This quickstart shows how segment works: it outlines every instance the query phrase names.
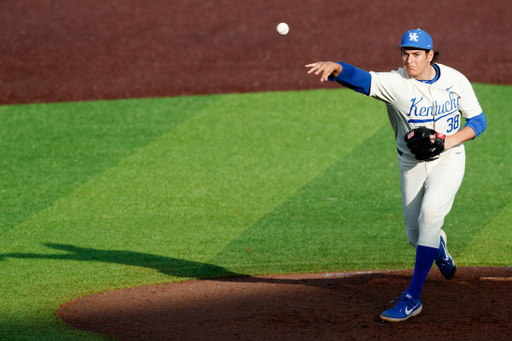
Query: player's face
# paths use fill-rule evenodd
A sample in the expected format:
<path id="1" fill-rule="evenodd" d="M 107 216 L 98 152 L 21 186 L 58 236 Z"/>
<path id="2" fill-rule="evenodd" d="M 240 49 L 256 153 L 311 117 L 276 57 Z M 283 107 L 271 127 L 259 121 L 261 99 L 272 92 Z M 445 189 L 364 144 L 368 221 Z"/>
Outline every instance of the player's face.
<path id="1" fill-rule="evenodd" d="M 424 80 L 431 80 L 431 62 L 433 58 L 433 52 L 431 49 L 428 53 L 424 50 L 402 50 L 402 59 L 404 68 L 409 75 L 417 79 Z"/>

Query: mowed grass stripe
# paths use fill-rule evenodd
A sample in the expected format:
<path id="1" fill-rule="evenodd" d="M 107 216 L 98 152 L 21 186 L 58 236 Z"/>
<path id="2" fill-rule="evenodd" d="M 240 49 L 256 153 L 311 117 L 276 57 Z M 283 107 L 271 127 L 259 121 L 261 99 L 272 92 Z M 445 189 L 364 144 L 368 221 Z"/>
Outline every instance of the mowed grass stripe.
<path id="1" fill-rule="evenodd" d="M 68 194 L 82 184 L 111 167 L 138 149 L 154 140 L 216 100 L 215 96 L 189 97 L 107 101 L 29 105 L 4 106 L 0 107 L 0 198 L 0 236 L 28 217 L 48 207 L 57 199 Z"/>
<path id="2" fill-rule="evenodd" d="M 512 218 L 512 202 L 488 225 L 481 231 L 459 257 L 458 261 L 466 265 L 479 266 L 512 266 L 512 230 L 511 226 Z"/>
<path id="3" fill-rule="evenodd" d="M 339 158 L 341 154 L 357 146 L 363 136 L 369 136 L 373 131 L 361 123 L 343 133 L 341 126 L 354 119 L 335 111 L 320 114 L 304 108 L 308 96 L 333 96 L 327 100 L 333 103 L 347 92 L 332 92 L 312 92 L 301 102 L 291 102 L 297 94 L 227 96 L 136 153 L 83 186 L 22 226 L 33 226 L 33 230 L 45 235 L 46 243 L 65 242 L 65 238 L 55 238 L 55 225 L 74 231 L 74 235 L 93 236 L 91 229 L 97 228 L 99 233 L 108 227 L 122 231 L 130 231 L 130 237 L 122 236 L 117 246 L 114 238 L 104 241 L 102 236 L 81 242 L 81 246 L 97 246 L 103 244 L 111 249 L 126 248 L 126 238 L 133 238 L 133 251 L 145 248 L 141 241 L 154 238 L 158 232 L 174 241 L 170 246 L 166 241 L 163 252 L 189 259 L 207 260 L 210 255 L 206 252 L 215 241 L 231 240 L 222 233 L 237 232 L 258 219 L 315 177 Z M 353 117 L 353 111 L 344 111 Z M 325 100 L 316 98 L 314 103 Z M 262 101 L 257 97 L 264 97 L 267 101 Z M 385 124 L 385 118 L 381 118 L 381 124 Z M 282 107 L 275 107 L 279 101 Z"/>
<path id="4" fill-rule="evenodd" d="M 21 223 L 2 237 L 3 296 L 7 298 L 0 307 L 3 326 L 14 326 L 21 321 L 45 321 L 57 329 L 62 327 L 52 312 L 61 304 L 74 297 L 114 288 L 225 274 L 225 270 L 213 264 L 205 268 L 205 264 L 243 231 L 263 217 L 388 122 L 380 103 L 366 100 L 363 96 L 341 89 L 326 91 L 267 93 L 223 96 L 170 131 L 80 186 L 70 194 L 61 197 L 49 207 Z"/>
<path id="5" fill-rule="evenodd" d="M 317 272 L 342 270 L 393 269 L 410 268 L 414 263 L 414 249 L 405 242 L 398 165 L 392 129 L 386 124 L 373 135 L 362 142 L 357 148 L 343 156 L 321 174 L 271 212 L 245 231 L 227 247 L 215 257 L 212 263 L 225 267 L 233 271 L 266 274 L 294 272 Z"/>

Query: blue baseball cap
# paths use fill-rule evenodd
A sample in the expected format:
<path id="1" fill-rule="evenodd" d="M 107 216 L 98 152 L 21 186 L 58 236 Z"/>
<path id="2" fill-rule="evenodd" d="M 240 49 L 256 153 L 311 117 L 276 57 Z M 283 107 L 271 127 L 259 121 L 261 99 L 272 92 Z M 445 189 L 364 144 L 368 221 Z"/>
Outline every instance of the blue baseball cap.
<path id="1" fill-rule="evenodd" d="M 429 50 L 433 50 L 433 41 L 430 35 L 426 32 L 419 29 L 413 29 L 415 30 L 410 30 L 406 32 L 403 36 L 401 44 L 397 47 L 401 48 L 415 48 Z"/>

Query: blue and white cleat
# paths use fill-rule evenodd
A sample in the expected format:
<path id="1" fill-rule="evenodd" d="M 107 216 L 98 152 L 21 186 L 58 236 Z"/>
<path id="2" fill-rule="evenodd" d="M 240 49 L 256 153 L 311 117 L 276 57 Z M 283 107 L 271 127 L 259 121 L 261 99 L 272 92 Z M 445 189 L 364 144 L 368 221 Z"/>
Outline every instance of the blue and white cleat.
<path id="1" fill-rule="evenodd" d="M 396 302 L 399 298 L 400 300 L 394 308 L 384 311 L 380 316 L 383 321 L 394 322 L 401 322 L 406 320 L 411 317 L 418 315 L 422 310 L 422 305 L 420 300 L 414 299 L 408 292 L 404 292 L 402 297 L 397 298 L 391 302 Z"/>
<path id="2" fill-rule="evenodd" d="M 445 278 L 449 280 L 453 278 L 455 274 L 456 270 L 456 266 L 454 261 L 448 252 L 446 244 L 446 240 L 447 240 L 445 232 L 441 229 L 441 237 L 440 242 L 439 251 L 435 259 L 435 262 L 441 273 Z"/>

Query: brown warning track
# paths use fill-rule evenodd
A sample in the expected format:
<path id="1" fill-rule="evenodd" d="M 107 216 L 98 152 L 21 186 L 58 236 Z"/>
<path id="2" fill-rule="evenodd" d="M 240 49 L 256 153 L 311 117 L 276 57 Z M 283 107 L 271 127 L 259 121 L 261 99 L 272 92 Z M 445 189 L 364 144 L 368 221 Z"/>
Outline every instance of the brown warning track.
<path id="1" fill-rule="evenodd" d="M 393 306 L 389 301 L 406 289 L 412 276 L 412 270 L 376 272 L 329 273 L 293 275 L 283 275 L 194 281 L 142 287 L 103 293 L 81 298 L 63 305 L 57 312 L 64 322 L 76 328 L 95 332 L 124 340 L 512 340 L 512 334 L 510 294 L 512 282 L 502 281 L 480 281 L 481 277 L 512 277 L 512 268 L 478 267 L 463 267 L 458 269 L 456 277 L 449 281 L 444 279 L 436 269 L 432 269 L 422 294 L 423 312 L 406 322 L 397 324 L 380 322 L 379 314 Z"/>
<path id="2" fill-rule="evenodd" d="M 170 1 L 104 0 L 2 0 L 0 4 L 0 104 L 9 104 L 128 98 L 323 88 L 337 88 L 337 84 L 320 84 L 317 77 L 305 75 L 304 64 L 319 60 L 342 60 L 367 70 L 386 71 L 399 67 L 400 61 L 396 46 L 405 30 L 419 27 L 429 32 L 442 56 L 440 61 L 461 71 L 473 82 L 512 84 L 512 6 L 509 0 L 483 1 L 479 0 L 383 1 L 282 0 L 278 1 L 192 0 Z M 392 305 L 388 302 L 408 287 L 411 271 L 374 272 L 352 275 L 285 275 L 197 281 L 128 289 L 94 295 L 70 302 L 59 309 L 58 314 L 68 325 L 125 340 L 491 340 L 512 340 L 510 297 L 511 281 L 480 278 L 511 278 L 511 268 L 459 268 L 456 278 L 447 282 L 433 269 L 427 280 L 422 297 L 424 309 L 420 316 L 400 324 L 381 323 L 377 316 Z M 290 25 L 291 32 L 282 38 L 275 31 L 275 25 L 283 21 Z"/>
<path id="3" fill-rule="evenodd" d="M 423 1 L 385 0 L 356 1 L 308 0 L 253 1 L 221 0 L 140 1 L 136 0 L 2 0 L 0 4 L 0 104 L 45 102 L 202 94 L 337 87 L 337 84 L 321 85 L 316 77 L 306 76 L 304 65 L 317 60 L 342 60 L 368 70 L 385 71 L 397 68 L 400 62 L 396 46 L 406 30 L 419 27 L 432 34 L 436 48 L 442 53 L 441 61 L 461 71 L 473 82 L 512 84 L 512 6 L 509 0 L 483 1 L 479 0 Z M 290 33 L 283 38 L 274 29 L 281 20 L 290 24 Z"/>

